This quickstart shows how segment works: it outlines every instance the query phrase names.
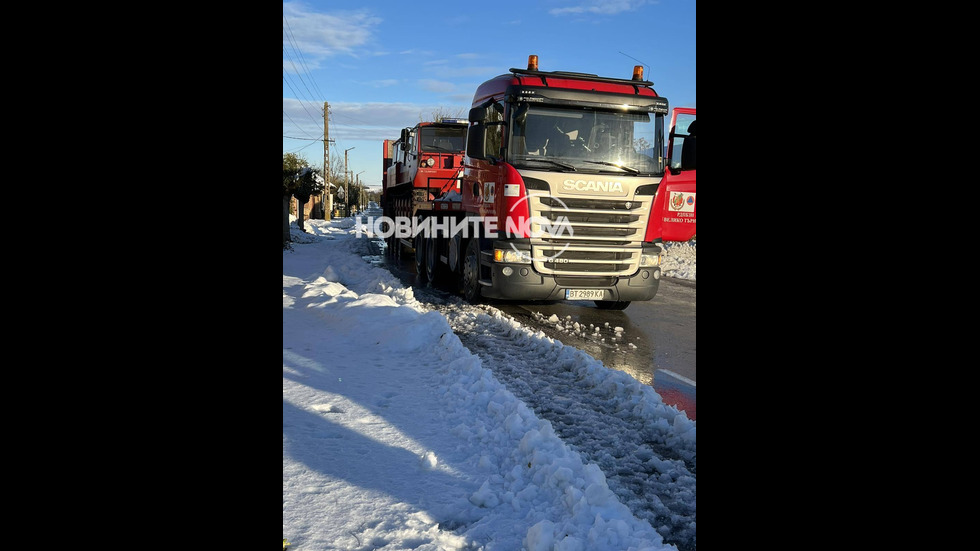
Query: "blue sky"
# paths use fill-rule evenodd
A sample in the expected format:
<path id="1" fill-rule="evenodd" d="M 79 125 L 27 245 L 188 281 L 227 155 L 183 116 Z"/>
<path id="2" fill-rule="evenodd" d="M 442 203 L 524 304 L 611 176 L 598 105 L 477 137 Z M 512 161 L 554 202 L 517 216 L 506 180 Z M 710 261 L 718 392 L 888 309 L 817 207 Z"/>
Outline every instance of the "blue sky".
<path id="1" fill-rule="evenodd" d="M 298 153 L 315 166 L 323 166 L 323 132 L 323 102 L 330 104 L 330 154 L 348 149 L 349 169 L 370 187 L 380 189 L 382 174 L 382 140 L 397 138 L 400 129 L 430 118 L 432 112 L 460 112 L 465 119 L 478 85 L 515 67 L 526 67 L 528 54 L 538 55 L 541 71 L 573 71 L 630 79 L 634 65 L 644 64 L 644 78 L 654 82 L 654 89 L 674 107 L 696 107 L 696 2 L 692 0 L 502 0 L 481 4 L 437 0 L 424 2 L 314 0 L 283 2 L 283 153 Z"/>

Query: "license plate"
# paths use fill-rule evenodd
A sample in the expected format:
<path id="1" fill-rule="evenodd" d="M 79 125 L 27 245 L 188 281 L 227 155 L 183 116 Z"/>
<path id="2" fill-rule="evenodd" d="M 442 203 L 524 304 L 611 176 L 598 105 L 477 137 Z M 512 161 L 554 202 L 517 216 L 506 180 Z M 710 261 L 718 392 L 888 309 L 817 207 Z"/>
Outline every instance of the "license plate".
<path id="1" fill-rule="evenodd" d="M 602 300 L 604 295 L 604 291 L 600 289 L 566 289 L 566 300 Z"/>

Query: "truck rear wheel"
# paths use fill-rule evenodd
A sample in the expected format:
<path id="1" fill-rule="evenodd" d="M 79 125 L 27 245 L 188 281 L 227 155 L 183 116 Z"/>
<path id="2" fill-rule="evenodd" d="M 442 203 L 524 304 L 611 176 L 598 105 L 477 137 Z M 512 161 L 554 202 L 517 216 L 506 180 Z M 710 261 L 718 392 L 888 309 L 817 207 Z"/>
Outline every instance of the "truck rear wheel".
<path id="1" fill-rule="evenodd" d="M 438 283 L 443 279 L 442 275 L 445 270 L 440 261 L 439 254 L 439 243 L 438 238 L 432 237 L 426 241 L 425 266 L 426 275 L 429 280 L 434 283 Z"/>
<path id="2" fill-rule="evenodd" d="M 618 310 L 624 310 L 630 305 L 630 301 L 594 301 L 597 308 L 601 309 Z"/>
<path id="3" fill-rule="evenodd" d="M 425 248 L 426 241 L 420 233 L 414 238 L 415 260 L 415 266 L 417 274 L 421 281 L 424 282 L 427 280 L 427 275 L 425 265 Z"/>
<path id="4" fill-rule="evenodd" d="M 385 238 L 386 248 L 386 256 L 393 259 L 397 258 L 397 251 L 396 247 L 398 246 L 397 239 L 394 237 L 392 229 L 388 222 L 383 222 L 383 229 L 386 233 L 391 232 L 392 234 Z"/>
<path id="5" fill-rule="evenodd" d="M 460 283 L 461 293 L 464 299 L 471 303 L 477 303 L 481 297 L 481 292 L 479 280 L 480 276 L 480 260 L 479 239 L 471 239 L 467 245 L 465 254 L 462 259 L 460 274 Z"/>

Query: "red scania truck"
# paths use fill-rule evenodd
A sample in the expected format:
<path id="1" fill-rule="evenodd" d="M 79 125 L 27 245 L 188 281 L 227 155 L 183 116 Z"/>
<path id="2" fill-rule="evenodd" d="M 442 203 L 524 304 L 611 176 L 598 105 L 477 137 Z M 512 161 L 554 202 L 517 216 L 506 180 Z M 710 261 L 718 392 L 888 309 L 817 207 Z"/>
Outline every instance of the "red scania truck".
<path id="1" fill-rule="evenodd" d="M 407 184 L 406 179 L 397 177 L 398 151 L 410 151 L 421 160 L 427 153 L 411 145 L 414 136 L 424 135 L 427 124 L 404 130 L 386 159 L 385 210 L 389 214 L 410 213 L 414 229 L 410 243 L 391 236 L 388 243 L 413 244 L 420 278 L 450 281 L 469 302 L 483 297 L 517 300 L 592 300 L 599 308 L 624 309 L 633 301 L 652 299 L 659 289 L 663 211 L 654 207 L 665 172 L 664 130 L 668 104 L 642 76 L 642 66 L 636 66 L 631 79 L 607 78 L 592 74 L 538 71 L 537 56 L 531 56 L 527 68 L 511 70 L 478 86 L 468 118 L 465 155 L 432 152 L 436 165 L 453 170 L 437 177 L 436 185 Z M 414 193 L 399 192 L 400 184 Z"/>

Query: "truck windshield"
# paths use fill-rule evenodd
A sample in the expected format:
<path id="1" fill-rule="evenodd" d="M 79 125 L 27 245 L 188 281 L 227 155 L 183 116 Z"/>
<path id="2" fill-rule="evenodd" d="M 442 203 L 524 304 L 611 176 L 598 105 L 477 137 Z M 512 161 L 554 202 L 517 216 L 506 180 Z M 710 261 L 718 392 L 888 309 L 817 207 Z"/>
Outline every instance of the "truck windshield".
<path id="1" fill-rule="evenodd" d="M 576 171 L 657 175 L 663 174 L 663 115 L 658 114 L 601 110 L 584 110 L 580 107 L 574 109 L 530 104 L 516 106 L 517 115 L 512 125 L 508 151 L 508 162 L 517 167 L 542 169 L 542 160 L 550 160 L 573 166 Z"/>
<path id="2" fill-rule="evenodd" d="M 463 126 L 441 127 L 443 126 L 425 126 L 421 128 L 421 151 L 430 153 L 461 152 L 465 150 L 467 127 Z"/>

